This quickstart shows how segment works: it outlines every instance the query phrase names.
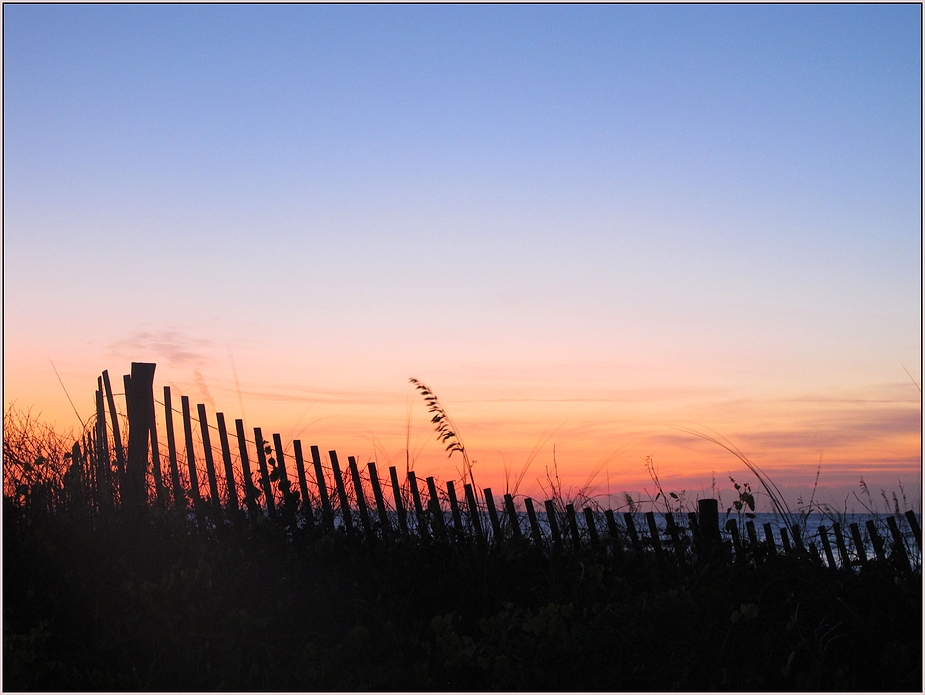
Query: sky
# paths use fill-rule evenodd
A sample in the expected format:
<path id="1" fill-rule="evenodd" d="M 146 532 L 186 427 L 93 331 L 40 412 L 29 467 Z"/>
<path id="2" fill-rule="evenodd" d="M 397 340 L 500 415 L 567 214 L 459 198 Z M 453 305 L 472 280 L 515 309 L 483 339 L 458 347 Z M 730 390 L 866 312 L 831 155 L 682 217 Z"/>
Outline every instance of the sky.
<path id="1" fill-rule="evenodd" d="M 696 432 L 725 440 L 768 473 L 794 504 L 807 500 L 818 472 L 819 498 L 840 508 L 863 479 L 872 489 L 905 489 L 921 508 L 922 220 L 921 7 L 917 5 L 396 5 L 30 5 L 3 6 L 4 214 L 4 408 L 26 409 L 64 431 L 92 418 L 97 376 L 106 368 L 119 385 L 133 362 L 156 362 L 155 394 L 164 386 L 253 427 L 369 461 L 458 480 L 459 457 L 444 453 L 411 376 L 430 386 L 456 424 L 480 484 L 503 490 L 523 473 L 518 493 L 541 497 L 552 484 L 608 502 L 656 491 L 645 462 L 650 456 L 665 490 L 732 496 L 730 477 L 760 486 L 740 460 Z"/>

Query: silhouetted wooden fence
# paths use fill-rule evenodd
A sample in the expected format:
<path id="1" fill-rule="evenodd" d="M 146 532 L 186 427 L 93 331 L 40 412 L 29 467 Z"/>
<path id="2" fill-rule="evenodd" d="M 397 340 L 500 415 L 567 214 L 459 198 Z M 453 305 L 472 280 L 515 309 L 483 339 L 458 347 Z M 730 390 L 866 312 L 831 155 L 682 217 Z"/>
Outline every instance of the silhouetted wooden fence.
<path id="1" fill-rule="evenodd" d="M 804 539 L 800 525 L 791 520 L 776 529 L 766 522 L 759 532 L 752 519 L 732 518 L 722 528 L 717 500 L 699 499 L 697 513 L 623 513 L 621 524 L 612 509 L 580 509 L 561 500 L 545 500 L 539 514 L 532 499 L 524 497 L 522 513 L 510 493 L 497 498 L 489 487 L 480 491 L 465 482 L 461 498 L 453 480 L 440 487 L 434 477 L 426 477 L 423 488 L 414 471 L 407 471 L 403 485 L 395 466 L 389 467 L 387 480 L 382 479 L 374 461 L 363 468 L 350 456 L 345 470 L 333 449 L 324 460 L 318 447 L 310 445 L 308 462 L 300 440 L 293 440 L 291 454 L 276 433 L 269 440 L 258 426 L 249 439 L 242 420 L 236 418 L 232 434 L 223 413 L 215 413 L 211 420 L 204 404 L 196 404 L 196 418 L 185 395 L 177 412 L 170 387 L 163 387 L 163 401 L 156 401 L 153 389 L 154 363 L 132 363 L 132 374 L 124 376 L 128 445 L 123 451 L 123 426 L 107 371 L 98 379 L 95 425 L 74 444 L 63 490 L 48 491 L 46 504 L 61 511 L 103 513 L 115 508 L 151 505 L 181 508 L 202 524 L 239 523 L 260 518 L 318 532 L 341 533 L 362 543 L 388 539 L 410 542 L 465 542 L 491 546 L 507 543 L 531 544 L 548 552 L 598 551 L 616 558 L 635 556 L 686 564 L 709 558 L 759 564 L 787 554 L 838 569 L 856 571 L 876 562 L 902 575 L 921 571 L 921 528 L 914 512 L 843 529 L 838 522 L 819 526 L 813 537 Z M 158 436 L 158 421 L 162 419 L 166 437 L 166 457 L 162 457 Z"/>

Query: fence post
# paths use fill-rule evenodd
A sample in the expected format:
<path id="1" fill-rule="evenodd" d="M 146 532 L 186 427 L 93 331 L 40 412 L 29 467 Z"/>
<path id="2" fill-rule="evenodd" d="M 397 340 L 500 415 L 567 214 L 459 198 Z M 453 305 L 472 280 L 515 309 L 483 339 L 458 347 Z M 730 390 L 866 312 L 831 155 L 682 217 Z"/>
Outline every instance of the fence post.
<path id="1" fill-rule="evenodd" d="M 301 495 L 303 512 L 307 524 L 310 529 L 314 526 L 314 521 L 312 512 L 311 501 L 309 496 L 302 449 L 300 439 L 293 440 L 294 454 L 299 484 L 299 490 Z"/>
<path id="2" fill-rule="evenodd" d="M 164 390 L 165 418 L 169 463 L 171 478 L 171 484 L 173 488 L 174 503 L 176 507 L 185 507 L 186 499 L 180 484 L 175 435 L 172 413 L 172 409 L 171 392 L 170 387 L 165 385 Z"/>
<path id="3" fill-rule="evenodd" d="M 882 540 L 878 534 L 873 520 L 867 520 L 866 525 L 867 531 L 875 551 L 877 558 L 880 562 L 885 562 L 886 558 Z"/>
<path id="4" fill-rule="evenodd" d="M 384 536 L 391 531 L 391 526 L 389 520 L 379 479 L 375 462 L 369 462 L 368 467 L 369 475 L 377 507 L 377 511 L 382 535 Z"/>
<path id="5" fill-rule="evenodd" d="M 219 434 L 226 479 L 227 493 L 227 503 L 233 513 L 237 513 L 238 509 L 238 499 L 234 477 L 229 443 L 226 425 L 223 413 L 216 413 L 217 423 Z"/>
<path id="6" fill-rule="evenodd" d="M 543 541 L 539 526 L 538 521 L 532 499 L 528 497 L 525 500 L 525 504 L 531 529 L 531 535 L 536 546 L 538 547 L 542 547 Z"/>
<path id="7" fill-rule="evenodd" d="M 737 562 L 741 562 L 744 559 L 742 551 L 742 545 L 737 523 L 734 519 L 728 519 L 726 525 L 726 531 L 731 534 L 733 541 L 733 546 L 735 553 L 735 558 Z"/>
<path id="8" fill-rule="evenodd" d="M 291 484 L 289 480 L 285 462 L 285 454 L 280 435 L 274 432 L 273 439 L 276 455 L 275 459 L 278 465 L 279 477 L 277 483 L 278 490 L 281 490 L 283 497 L 283 505 L 287 515 L 291 515 L 289 521 L 294 523 L 294 517 L 295 509 L 291 503 L 292 497 Z"/>
<path id="9" fill-rule="evenodd" d="M 521 530 L 518 521 L 513 498 L 511 494 L 507 493 L 504 496 L 506 510 L 510 521 L 513 537 L 518 540 L 522 538 Z"/>
<path id="10" fill-rule="evenodd" d="M 414 471 L 408 471 L 407 477 L 417 520 L 418 532 L 422 539 L 429 537 L 429 534 L 417 483 L 416 475 Z"/>
<path id="11" fill-rule="evenodd" d="M 372 539 L 373 536 L 361 479 L 359 473 L 355 457 L 348 455 L 348 466 L 350 470 L 359 512 L 364 532 L 368 538 Z"/>
<path id="12" fill-rule="evenodd" d="M 483 493 L 485 497 L 487 510 L 489 515 L 489 519 L 493 530 L 493 542 L 497 544 L 503 539 L 500 523 L 495 506 L 491 489 L 489 488 L 484 488 Z"/>
<path id="13" fill-rule="evenodd" d="M 460 509 L 455 489 L 455 485 L 453 481 L 447 481 L 446 484 L 447 492 L 449 499 L 455 532 L 458 534 L 463 533 L 463 527 Z"/>
<path id="14" fill-rule="evenodd" d="M 650 511 L 645 513 L 645 515 L 649 529 L 652 542 L 656 555 L 660 556 L 662 553 L 662 548 L 660 536 L 656 521 L 654 512 Z"/>
<path id="15" fill-rule="evenodd" d="M 102 373 L 103 382 L 111 418 L 118 474 L 118 485 L 121 491 L 122 481 L 125 471 L 125 453 L 122 447 L 122 443 L 117 411 L 108 372 L 105 369 Z"/>
<path id="16" fill-rule="evenodd" d="M 829 540 L 827 530 L 824 525 L 820 525 L 818 531 L 823 548 L 826 560 L 830 568 L 836 569 L 836 564 Z"/>
<path id="17" fill-rule="evenodd" d="M 192 433 L 190 406 L 189 398 L 186 396 L 181 396 L 181 404 L 187 462 L 190 482 L 190 489 L 196 512 L 200 511 L 202 503 L 195 458 L 194 445 Z"/>
<path id="18" fill-rule="evenodd" d="M 330 449 L 329 453 L 335 484 L 341 508 L 344 526 L 348 535 L 352 535 L 353 531 L 352 519 L 349 505 L 349 501 L 345 489 L 336 451 Z"/>
<path id="19" fill-rule="evenodd" d="M 261 481 L 268 513 L 271 518 L 275 518 L 276 515 L 275 502 L 270 480 L 266 455 L 265 442 L 262 436 L 262 429 L 258 427 L 254 427 L 254 432 L 258 462 L 261 475 Z"/>
<path id="20" fill-rule="evenodd" d="M 156 364 L 150 363 L 133 363 L 131 367 L 131 376 L 126 380 L 127 384 L 126 397 L 129 416 L 129 448 L 126 475 L 126 488 L 124 492 L 123 500 L 129 507 L 138 508 L 142 507 L 147 503 L 146 475 L 152 418 L 150 411 L 153 400 L 153 381 Z"/>
<path id="21" fill-rule="evenodd" d="M 100 482 L 100 497 L 101 507 L 106 510 L 111 510 L 113 506 L 113 501 L 111 477 L 111 464 L 109 456 L 108 439 L 102 389 L 102 379 L 98 378 L 99 389 L 95 392 L 97 417 L 96 426 L 96 434 L 97 446 L 96 451 L 98 475 Z"/>
<path id="22" fill-rule="evenodd" d="M 625 512 L 623 516 L 628 535 L 629 535 L 633 549 L 638 553 L 642 553 L 643 548 L 634 522 L 633 514 L 629 512 Z"/>
<path id="23" fill-rule="evenodd" d="M 765 532 L 768 554 L 773 557 L 777 555 L 777 551 L 776 546 L 774 540 L 772 527 L 770 523 L 764 523 L 763 527 Z"/>
<path id="24" fill-rule="evenodd" d="M 547 519 L 552 537 L 554 549 L 560 549 L 562 544 L 561 536 L 556 515 L 556 511 L 552 500 L 546 500 L 544 503 L 547 515 Z"/>
<path id="25" fill-rule="evenodd" d="M 395 466 L 390 466 L 389 471 L 395 505 L 400 529 L 403 535 L 408 535 L 408 530 L 406 512 L 402 496 L 401 487 L 398 480 L 397 470 Z"/>
<path id="26" fill-rule="evenodd" d="M 260 510 L 254 493 L 259 491 L 254 485 L 251 472 L 247 450 L 243 419 L 236 419 L 235 422 L 239 451 L 243 474 L 244 484 L 245 503 L 251 516 L 255 518 L 259 514 Z"/>
<path id="27" fill-rule="evenodd" d="M 595 548 L 599 547 L 599 538 L 592 510 L 590 507 L 585 507 L 583 511 L 585 518 L 591 545 Z"/>
<path id="28" fill-rule="evenodd" d="M 571 539 L 575 549 L 581 549 L 581 541 L 574 506 L 572 503 L 566 503 L 566 517 Z"/>
<path id="29" fill-rule="evenodd" d="M 920 526 L 916 517 L 912 510 L 909 510 L 904 514 L 911 528 L 915 539 L 920 551 L 922 550 L 922 534 Z"/>
<path id="30" fill-rule="evenodd" d="M 718 545 L 721 539 L 719 524 L 719 517 L 718 502 L 716 499 L 708 498 L 698 500 L 698 525 L 700 536 L 704 544 L 714 546 Z"/>
<path id="31" fill-rule="evenodd" d="M 480 544 L 484 540 L 484 536 L 479 515 L 479 510 L 471 483 L 464 483 L 464 490 L 469 512 L 469 518 L 474 528 L 477 540 Z"/>
<path id="32" fill-rule="evenodd" d="M 905 547 L 902 535 L 893 516 L 888 516 L 887 521 L 893 540 L 891 556 L 896 562 L 903 573 L 910 574 L 912 570 L 908 556 Z"/>
<path id="33" fill-rule="evenodd" d="M 446 526 L 441 506 L 440 508 L 438 493 L 433 476 L 428 476 L 426 480 L 430 497 L 428 506 L 434 521 L 433 525 L 436 532 L 439 537 L 446 537 Z"/>
<path id="34" fill-rule="evenodd" d="M 605 517 L 607 524 L 609 536 L 611 540 L 610 545 L 613 557 L 623 558 L 623 541 L 620 536 L 616 520 L 612 508 L 605 510 Z"/>
<path id="35" fill-rule="evenodd" d="M 334 531 L 333 512 L 329 497 L 325 478 L 320 457 L 320 452 L 317 446 L 311 445 L 310 449 L 311 453 L 316 477 L 316 481 L 322 506 L 322 512 L 324 524 L 331 530 Z"/>
<path id="36" fill-rule="evenodd" d="M 212 505 L 217 509 L 221 509 L 221 503 L 218 489 L 212 449 L 206 410 L 204 404 L 197 404 L 197 408 L 199 420 L 204 455 Z"/>
<path id="37" fill-rule="evenodd" d="M 855 547 L 858 557 L 861 566 L 865 566 L 867 562 L 867 556 L 859 526 L 856 522 L 849 525 L 849 528 Z"/>
<path id="38" fill-rule="evenodd" d="M 842 563 L 842 567 L 846 569 L 850 568 L 851 564 L 845 542 L 839 522 L 833 522 L 832 529 L 835 537 L 836 543 Z"/>

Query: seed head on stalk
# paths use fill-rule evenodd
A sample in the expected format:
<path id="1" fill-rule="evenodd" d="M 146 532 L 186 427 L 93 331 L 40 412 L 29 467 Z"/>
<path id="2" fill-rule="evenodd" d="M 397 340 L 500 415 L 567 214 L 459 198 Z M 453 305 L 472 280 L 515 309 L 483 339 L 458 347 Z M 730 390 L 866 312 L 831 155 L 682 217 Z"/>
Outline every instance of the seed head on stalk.
<path id="1" fill-rule="evenodd" d="M 465 447 L 458 433 L 458 429 L 435 395 L 425 384 L 414 378 L 408 379 L 422 395 L 428 408 L 428 412 L 432 414 L 431 422 L 435 425 L 438 440 L 445 445 L 450 457 L 454 452 L 458 452 L 462 455 L 464 463 L 463 477 L 465 483 L 467 478 L 474 488 L 474 480 L 472 474 L 472 466 Z"/>

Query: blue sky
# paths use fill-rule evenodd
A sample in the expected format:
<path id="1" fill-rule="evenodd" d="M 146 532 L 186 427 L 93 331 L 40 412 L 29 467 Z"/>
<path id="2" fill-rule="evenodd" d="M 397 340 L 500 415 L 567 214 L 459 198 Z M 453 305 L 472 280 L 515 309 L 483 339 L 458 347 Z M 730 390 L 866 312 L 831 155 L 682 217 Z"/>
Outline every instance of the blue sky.
<path id="1" fill-rule="evenodd" d="M 6 5 L 4 9 L 5 381 L 8 401 L 34 393 L 48 412 L 58 412 L 61 397 L 45 356 L 52 356 L 73 383 L 92 382 L 104 363 L 144 352 L 162 364 L 164 378 L 192 384 L 190 362 L 164 360 L 193 350 L 214 392 L 233 393 L 226 356 L 230 345 L 252 390 L 286 391 L 298 369 L 305 386 L 402 393 L 409 375 L 462 399 L 526 393 L 538 399 L 587 398 L 597 389 L 714 389 L 717 398 L 802 395 L 834 389 L 889 389 L 906 380 L 900 362 L 920 381 L 921 339 L 921 9 L 918 5 L 426 6 Z"/>

